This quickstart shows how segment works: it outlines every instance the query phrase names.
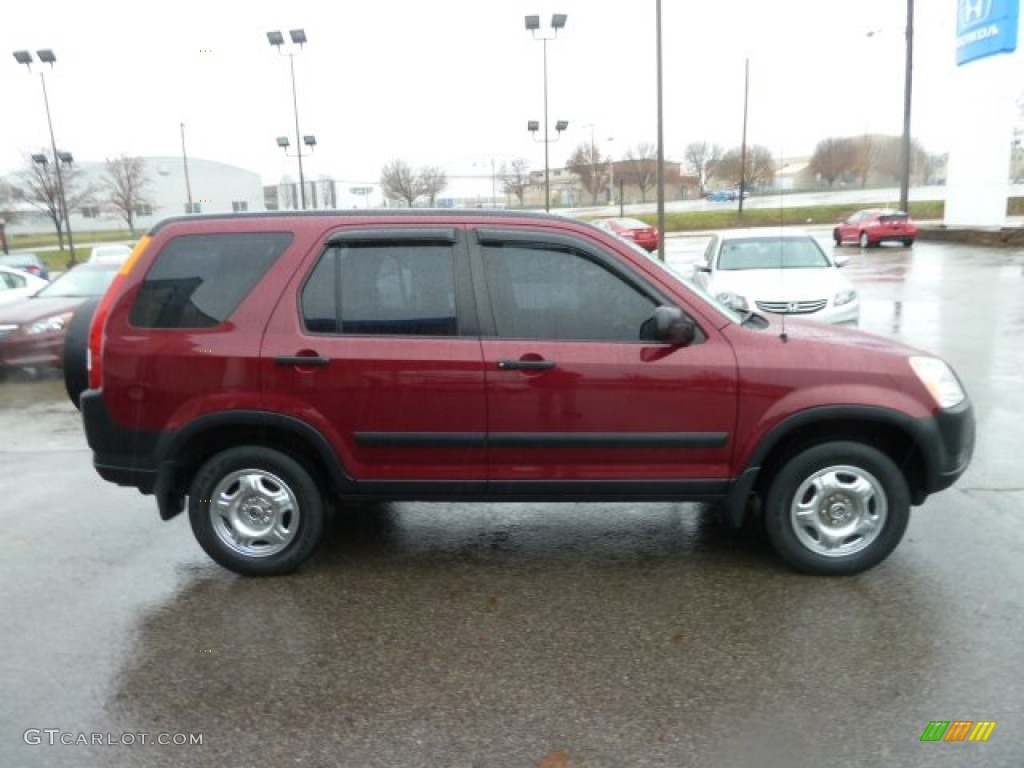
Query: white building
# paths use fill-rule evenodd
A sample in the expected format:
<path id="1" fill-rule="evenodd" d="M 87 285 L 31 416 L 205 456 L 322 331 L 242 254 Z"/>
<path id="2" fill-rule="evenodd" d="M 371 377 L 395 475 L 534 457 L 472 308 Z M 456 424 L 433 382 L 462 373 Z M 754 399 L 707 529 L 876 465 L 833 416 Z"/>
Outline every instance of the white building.
<path id="1" fill-rule="evenodd" d="M 238 167 L 208 160 L 189 158 L 187 185 L 183 157 L 143 157 L 148 184 L 143 192 L 152 204 L 136 210 L 135 229 L 138 234 L 162 219 L 187 213 L 220 213 L 264 210 L 264 196 L 262 184 L 257 174 Z M 76 187 L 82 189 L 90 186 L 96 191 L 95 202 L 71 211 L 72 234 L 127 229 L 126 221 L 103 202 L 103 182 L 107 175 L 104 162 L 75 163 L 78 173 Z M 54 231 L 53 223 L 48 214 L 22 200 L 15 202 L 16 217 L 7 223 L 7 235 L 45 233 Z M 22 183 L 15 175 L 5 181 L 16 189 Z M 189 207 L 189 192 L 192 202 Z"/>

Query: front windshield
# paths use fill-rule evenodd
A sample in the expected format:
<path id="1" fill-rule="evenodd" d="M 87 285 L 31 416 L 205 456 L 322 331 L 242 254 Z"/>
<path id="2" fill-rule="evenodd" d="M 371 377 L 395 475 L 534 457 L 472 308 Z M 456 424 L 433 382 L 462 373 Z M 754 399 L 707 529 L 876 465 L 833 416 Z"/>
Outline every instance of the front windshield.
<path id="1" fill-rule="evenodd" d="M 726 240 L 722 245 L 719 254 L 717 268 L 724 271 L 745 270 L 780 269 L 826 268 L 830 266 L 828 259 L 816 242 L 810 237 L 789 238 L 769 237 L 751 237 L 747 238 Z"/>
<path id="2" fill-rule="evenodd" d="M 70 270 L 39 291 L 35 296 L 44 298 L 98 297 L 103 295 L 113 280 L 117 270 L 116 265 L 108 269 L 98 269 L 86 267 L 80 267 Z"/>

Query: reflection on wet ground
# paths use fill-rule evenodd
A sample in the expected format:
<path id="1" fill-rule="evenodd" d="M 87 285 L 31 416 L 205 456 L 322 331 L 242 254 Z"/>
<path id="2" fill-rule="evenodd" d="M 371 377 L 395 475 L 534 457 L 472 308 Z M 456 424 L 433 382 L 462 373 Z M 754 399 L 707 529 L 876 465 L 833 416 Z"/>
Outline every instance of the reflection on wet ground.
<path id="1" fill-rule="evenodd" d="M 1024 376 L 1022 253 L 921 244 L 908 249 L 844 250 L 865 303 L 865 327 L 941 353 L 957 366 L 975 402 L 980 426 L 976 461 L 961 483 L 914 513 L 907 536 L 892 558 L 870 573 L 848 579 L 808 579 L 785 570 L 760 539 L 724 530 L 708 506 L 693 504 L 378 504 L 347 508 L 311 565 L 291 578 L 241 579 L 211 564 L 192 539 L 186 518 L 160 523 L 151 499 L 97 478 L 75 413 L 58 378 L 16 376 L 0 385 L 0 513 L 5 523 L 0 561 L 0 676 L 6 687 L 0 701 L 0 766 L 358 765 L 388 766 L 591 766 L 1007 766 L 1024 764 L 1024 676 L 1019 627 L 1024 601 L 1019 454 Z M 24 743 L 27 728 L 110 734 L 203 733 L 203 746 L 45 747 Z M 987 719 L 999 722 L 988 744 L 920 744 L 921 733 L 935 719 Z"/>

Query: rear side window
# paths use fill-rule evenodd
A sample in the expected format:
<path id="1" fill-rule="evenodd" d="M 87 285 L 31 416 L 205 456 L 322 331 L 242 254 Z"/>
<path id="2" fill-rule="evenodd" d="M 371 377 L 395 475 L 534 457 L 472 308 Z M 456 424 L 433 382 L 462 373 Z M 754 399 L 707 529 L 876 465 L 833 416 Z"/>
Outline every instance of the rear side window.
<path id="1" fill-rule="evenodd" d="M 322 256 L 303 289 L 301 301 L 304 325 L 309 332 L 369 335 L 450 336 L 458 335 L 455 295 L 454 254 L 451 244 L 403 241 L 354 243 L 329 248 Z"/>
<path id="2" fill-rule="evenodd" d="M 293 240 L 291 233 L 239 233 L 233 234 L 184 235 L 167 242 L 144 279 L 130 316 L 131 325 L 146 328 L 205 328 L 221 324 L 232 314 Z"/>

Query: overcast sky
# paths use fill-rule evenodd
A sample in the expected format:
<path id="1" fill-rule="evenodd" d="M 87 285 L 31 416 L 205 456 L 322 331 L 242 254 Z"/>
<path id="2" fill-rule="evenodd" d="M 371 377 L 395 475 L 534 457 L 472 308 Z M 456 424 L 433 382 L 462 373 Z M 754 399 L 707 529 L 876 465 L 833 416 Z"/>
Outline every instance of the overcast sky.
<path id="1" fill-rule="evenodd" d="M 654 0 L 367 0 L 360 2 L 229 0 L 91 0 L 7 1 L 0 24 L 0 173 L 18 170 L 24 154 L 49 144 L 38 72 L 45 71 L 58 147 L 87 162 L 123 154 L 180 156 L 183 122 L 189 156 L 235 164 L 259 173 L 268 184 L 296 171 L 274 142 L 282 134 L 295 141 L 288 59 L 269 45 L 265 32 L 303 27 L 309 42 L 295 60 L 301 131 L 318 137 L 316 152 L 306 160 L 306 176 L 373 181 L 391 157 L 489 175 L 491 166 L 521 155 L 535 168 L 543 167 L 543 144 L 532 142 L 525 124 L 543 116 L 542 46 L 524 28 L 525 14 L 540 14 L 545 27 L 553 11 L 568 14 L 567 27 L 548 45 L 549 120 L 569 120 L 568 134 L 551 146 L 551 165 L 559 165 L 575 145 L 592 139 L 619 158 L 630 146 L 656 140 Z M 765 144 L 779 156 L 808 155 L 821 137 L 901 130 L 905 4 L 900 0 L 663 0 L 665 135 L 667 157 L 681 158 L 687 142 L 706 138 L 730 148 L 740 143 L 743 100 L 743 60 L 750 57 L 749 142 Z M 916 0 L 914 132 L 929 151 L 945 151 L 953 139 L 957 112 L 944 97 L 954 71 L 955 0 Z M 54 69 L 36 63 L 31 74 L 14 60 L 13 50 L 51 48 L 58 58 Z"/>

